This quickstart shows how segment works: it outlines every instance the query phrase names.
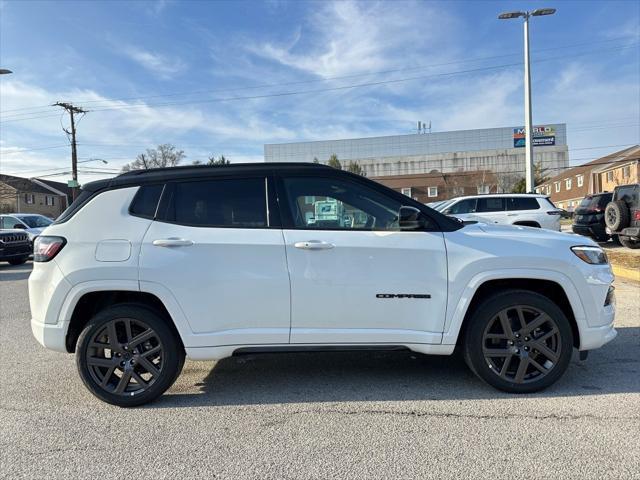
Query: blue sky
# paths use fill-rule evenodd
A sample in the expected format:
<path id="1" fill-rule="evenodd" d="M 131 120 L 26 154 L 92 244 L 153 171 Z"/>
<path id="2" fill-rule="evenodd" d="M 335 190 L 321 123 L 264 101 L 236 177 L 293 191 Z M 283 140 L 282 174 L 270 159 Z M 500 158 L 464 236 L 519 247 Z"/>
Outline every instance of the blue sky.
<path id="1" fill-rule="evenodd" d="M 79 159 L 104 158 L 109 165 L 88 162 L 83 168 L 117 169 L 148 147 L 171 142 L 187 153 L 186 163 L 222 153 L 233 161 L 262 161 L 264 143 L 412 133 L 417 120 L 431 121 L 434 131 L 519 125 L 523 123 L 522 60 L 522 21 L 497 21 L 499 12 L 550 6 L 558 9 L 554 16 L 534 18 L 531 22 L 534 123 L 567 122 L 571 163 L 579 163 L 640 141 L 640 2 L 498 1 L 394 2 L 249 1 L 25 2 L 0 0 L 0 67 L 13 69 L 14 74 L 0 76 L 0 171 L 28 176 L 58 173 L 68 167 L 70 150 L 62 128 L 68 119 L 48 104 L 69 100 L 91 111 L 78 123 Z M 101 177 L 97 174 L 81 173 L 81 182 Z M 347 86 L 380 82 L 390 82 L 353 88 Z"/>

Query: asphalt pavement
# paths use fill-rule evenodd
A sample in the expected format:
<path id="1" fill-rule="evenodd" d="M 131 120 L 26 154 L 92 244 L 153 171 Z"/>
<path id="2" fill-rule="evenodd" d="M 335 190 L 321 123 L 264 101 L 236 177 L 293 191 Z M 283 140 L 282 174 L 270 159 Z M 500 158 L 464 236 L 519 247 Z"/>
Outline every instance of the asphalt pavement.
<path id="1" fill-rule="evenodd" d="M 563 379 L 544 392 L 522 396 L 500 393 L 477 380 L 458 357 L 430 357 L 404 352 L 253 355 L 214 362 L 188 362 L 174 387 L 154 404 L 130 410 L 110 406 L 95 399 L 83 386 L 77 374 L 73 356 L 48 351 L 36 343 L 30 332 L 27 281 L 31 264 L 15 267 L 0 263 L 0 478 L 99 478 L 103 479 L 166 478 L 492 478 L 592 478 L 640 478 L 640 284 L 617 280 L 617 339 L 580 362 L 576 355 Z"/>

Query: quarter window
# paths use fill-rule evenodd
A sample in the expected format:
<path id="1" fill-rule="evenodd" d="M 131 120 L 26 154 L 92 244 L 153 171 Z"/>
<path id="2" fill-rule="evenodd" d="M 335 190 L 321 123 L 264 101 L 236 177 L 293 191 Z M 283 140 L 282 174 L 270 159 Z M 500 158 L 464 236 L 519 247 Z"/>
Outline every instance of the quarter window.
<path id="1" fill-rule="evenodd" d="M 140 188 L 135 197 L 130 208 L 130 213 L 133 215 L 148 218 L 153 218 L 155 215 L 158 202 L 164 185 L 161 184 L 157 185 L 145 185 Z"/>
<path id="2" fill-rule="evenodd" d="M 510 197 L 506 199 L 507 201 L 507 210 L 511 211 L 520 210 L 532 210 L 541 209 L 536 197 Z"/>
<path id="3" fill-rule="evenodd" d="M 161 218 L 169 222 L 192 226 L 207 227 L 220 227 L 253 228 L 267 227 L 267 216 L 265 178 L 249 178 L 245 179 L 216 179 L 212 180 L 180 182 L 173 184 L 165 213 Z"/>
<path id="4" fill-rule="evenodd" d="M 329 178 L 291 177 L 284 179 L 284 187 L 294 227 L 303 229 L 346 230 L 398 230 L 398 212 L 403 203 L 358 183 Z M 305 198 L 314 197 L 313 205 L 306 203 Z"/>

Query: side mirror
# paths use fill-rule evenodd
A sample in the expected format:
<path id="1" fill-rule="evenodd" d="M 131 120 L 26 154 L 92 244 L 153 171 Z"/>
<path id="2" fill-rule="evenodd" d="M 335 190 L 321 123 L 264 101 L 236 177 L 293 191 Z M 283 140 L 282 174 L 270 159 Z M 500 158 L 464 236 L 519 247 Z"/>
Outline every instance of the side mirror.
<path id="1" fill-rule="evenodd" d="M 445 215 L 449 215 L 451 212 L 451 208 L 446 208 L 448 209 L 445 209 L 442 213 Z"/>
<path id="2" fill-rule="evenodd" d="M 408 206 L 401 206 L 399 212 L 399 229 L 402 231 L 413 231 L 420 230 L 424 228 L 425 224 L 424 218 L 421 211 L 414 207 Z"/>
<path id="3" fill-rule="evenodd" d="M 18 223 L 13 226 L 13 229 L 26 229 L 28 228 L 24 225 L 20 223 Z"/>

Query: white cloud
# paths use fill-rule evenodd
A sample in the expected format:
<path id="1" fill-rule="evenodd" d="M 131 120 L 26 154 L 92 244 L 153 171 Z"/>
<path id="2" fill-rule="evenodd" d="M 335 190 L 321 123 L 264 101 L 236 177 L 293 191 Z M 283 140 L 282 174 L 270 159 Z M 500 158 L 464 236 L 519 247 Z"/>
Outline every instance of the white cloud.
<path id="1" fill-rule="evenodd" d="M 437 52 L 434 42 L 442 40 L 446 27 L 452 20 L 440 9 L 437 13 L 423 3 L 405 2 L 378 3 L 374 2 L 335 1 L 329 2 L 310 16 L 303 29 L 296 32 L 295 41 L 284 46 L 268 43 L 260 47 L 250 47 L 255 54 L 287 66 L 318 75 L 325 78 L 377 70 L 399 65 L 405 66 L 420 56 L 423 63 L 426 59 L 424 47 L 430 45 L 430 52 Z M 433 58 L 434 53 L 429 53 L 429 57 Z"/>
<path id="2" fill-rule="evenodd" d="M 163 78 L 172 78 L 185 68 L 185 63 L 179 59 L 170 57 L 154 52 L 146 50 L 136 46 L 126 45 L 118 49 L 126 56 L 144 68 L 159 75 Z"/>

